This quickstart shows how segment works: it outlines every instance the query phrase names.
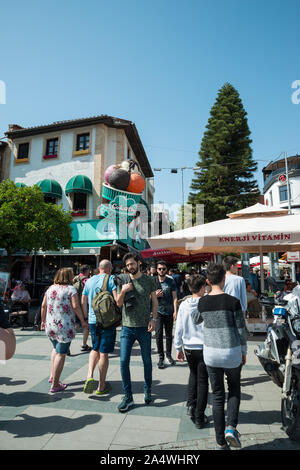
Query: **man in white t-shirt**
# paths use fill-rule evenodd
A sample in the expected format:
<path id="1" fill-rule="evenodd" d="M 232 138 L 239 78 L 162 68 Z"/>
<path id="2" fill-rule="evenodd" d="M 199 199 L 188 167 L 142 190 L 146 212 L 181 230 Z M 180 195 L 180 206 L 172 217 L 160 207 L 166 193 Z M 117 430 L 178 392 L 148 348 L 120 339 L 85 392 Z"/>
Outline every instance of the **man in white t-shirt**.
<path id="1" fill-rule="evenodd" d="M 246 285 L 245 281 L 243 277 L 237 275 L 238 269 L 237 265 L 238 259 L 233 256 L 226 256 L 223 261 L 223 265 L 226 271 L 226 279 L 225 281 L 224 292 L 238 299 L 240 302 L 243 313 L 245 314 L 247 307 L 247 298 Z"/>

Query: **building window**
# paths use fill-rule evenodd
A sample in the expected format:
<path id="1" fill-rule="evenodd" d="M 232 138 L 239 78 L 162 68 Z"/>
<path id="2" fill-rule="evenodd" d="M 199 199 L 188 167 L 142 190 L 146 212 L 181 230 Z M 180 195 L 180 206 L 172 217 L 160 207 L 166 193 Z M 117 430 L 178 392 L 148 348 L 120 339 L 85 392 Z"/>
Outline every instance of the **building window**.
<path id="1" fill-rule="evenodd" d="M 58 151 L 58 138 L 53 138 L 55 139 L 48 139 L 46 145 L 46 156 L 50 156 L 57 155 Z"/>
<path id="2" fill-rule="evenodd" d="M 130 160 L 131 158 L 131 151 L 129 145 L 127 148 L 127 159 Z"/>
<path id="3" fill-rule="evenodd" d="M 287 201 L 288 199 L 288 190 L 287 185 L 283 185 L 279 187 L 279 196 L 280 202 Z M 290 193 L 291 195 L 291 192 Z"/>
<path id="4" fill-rule="evenodd" d="M 21 143 L 23 144 L 19 144 L 18 150 L 17 157 L 18 160 L 23 159 L 28 159 L 29 157 L 29 143 Z"/>
<path id="5" fill-rule="evenodd" d="M 74 192 L 72 196 L 73 196 L 72 212 L 72 216 L 85 216 L 87 212 L 87 194 Z"/>
<path id="6" fill-rule="evenodd" d="M 53 197 L 48 196 L 44 196 L 44 201 L 47 203 L 56 204 L 57 199 Z"/>
<path id="7" fill-rule="evenodd" d="M 89 149 L 90 141 L 90 133 L 86 133 L 82 134 L 78 134 L 76 140 L 76 151 L 86 150 Z"/>

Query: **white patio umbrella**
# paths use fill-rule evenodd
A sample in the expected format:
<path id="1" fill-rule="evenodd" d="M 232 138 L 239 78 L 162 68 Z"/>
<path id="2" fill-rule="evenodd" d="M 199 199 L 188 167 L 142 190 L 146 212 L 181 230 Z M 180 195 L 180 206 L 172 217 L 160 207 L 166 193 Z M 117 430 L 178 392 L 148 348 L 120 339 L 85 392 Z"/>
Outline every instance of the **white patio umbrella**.
<path id="1" fill-rule="evenodd" d="M 253 206 L 247 208 L 230 214 L 228 218 L 154 237 L 147 239 L 152 249 L 167 248 L 178 253 L 189 254 L 193 254 L 202 252 L 219 253 L 229 252 L 250 253 L 259 253 L 260 259 L 261 272 L 263 272 L 263 252 L 300 251 L 300 215 L 289 215 L 287 210 L 262 205 L 258 203 Z M 264 279 L 261 275 L 261 284 L 262 292 L 264 289 Z"/>
<path id="2" fill-rule="evenodd" d="M 260 256 L 255 256 L 250 258 L 249 262 L 252 267 L 258 266 L 260 263 Z M 279 259 L 278 261 L 279 267 L 290 267 L 292 266 L 285 261 Z M 263 256 L 263 263 L 265 267 L 268 266 L 270 266 L 270 258 L 267 256 Z M 238 263 L 239 268 L 240 267 L 241 267 L 242 262 L 240 260 Z"/>

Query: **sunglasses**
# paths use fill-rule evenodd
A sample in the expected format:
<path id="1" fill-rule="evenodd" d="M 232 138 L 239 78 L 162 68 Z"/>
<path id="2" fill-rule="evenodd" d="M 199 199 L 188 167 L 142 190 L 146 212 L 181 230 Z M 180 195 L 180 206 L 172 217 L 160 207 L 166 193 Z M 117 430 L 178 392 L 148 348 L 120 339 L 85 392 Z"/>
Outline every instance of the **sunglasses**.
<path id="1" fill-rule="evenodd" d="M 157 268 L 157 270 L 163 271 L 167 271 L 167 268 Z"/>

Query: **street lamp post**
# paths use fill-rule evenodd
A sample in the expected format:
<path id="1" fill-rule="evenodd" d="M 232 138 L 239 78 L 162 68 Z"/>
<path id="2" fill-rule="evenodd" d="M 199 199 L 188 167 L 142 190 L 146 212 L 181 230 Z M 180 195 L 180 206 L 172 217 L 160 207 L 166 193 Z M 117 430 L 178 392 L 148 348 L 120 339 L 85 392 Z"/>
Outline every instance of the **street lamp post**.
<path id="1" fill-rule="evenodd" d="M 287 152 L 284 152 L 285 165 L 286 175 L 287 188 L 288 204 L 288 213 L 290 214 L 292 213 L 291 208 L 291 197 L 290 192 L 289 177 L 289 173 L 287 156 Z M 296 269 L 295 264 L 296 263 L 292 262 L 292 281 L 295 282 L 296 282 Z"/>
<path id="2" fill-rule="evenodd" d="M 165 169 L 170 170 L 171 173 L 176 174 L 178 173 L 178 170 L 181 170 L 181 177 L 182 195 L 182 206 L 184 207 L 185 202 L 184 197 L 184 179 L 183 174 L 184 176 L 184 170 L 189 169 L 195 170 L 199 170 L 199 168 L 197 167 L 190 167 L 184 166 L 182 167 L 176 167 L 170 168 L 172 167 L 158 168 L 154 168 L 154 171 L 160 171 Z"/>

